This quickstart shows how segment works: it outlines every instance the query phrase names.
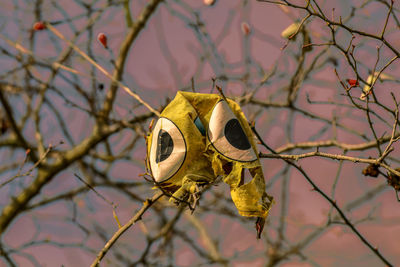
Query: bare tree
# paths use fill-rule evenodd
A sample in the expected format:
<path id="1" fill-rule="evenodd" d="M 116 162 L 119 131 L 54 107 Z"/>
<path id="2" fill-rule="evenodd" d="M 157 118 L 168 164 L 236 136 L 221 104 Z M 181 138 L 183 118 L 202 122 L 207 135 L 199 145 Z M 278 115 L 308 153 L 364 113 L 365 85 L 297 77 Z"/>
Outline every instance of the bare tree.
<path id="1" fill-rule="evenodd" d="M 400 47 L 397 36 L 399 28 L 399 3 L 392 0 L 338 1 L 306 0 L 211 1 L 155 0 L 81 0 L 65 1 L 43 0 L 8 0 L 2 3 L 0 22 L 0 208 L 0 265 L 11 266 L 219 266 L 276 266 L 286 264 L 310 266 L 394 266 L 400 264 L 398 240 L 400 173 L 398 154 L 399 94 L 397 90 Z M 271 209 L 261 240 L 256 241 L 253 220 L 239 215 L 231 201 L 227 184 L 213 184 L 203 189 L 200 201 L 193 212 L 185 205 L 177 207 L 150 181 L 144 179 L 146 150 L 144 138 L 151 124 L 179 90 L 218 94 L 215 84 L 219 86 L 226 96 L 240 104 L 250 122 L 257 140 L 266 178 L 266 191 L 274 196 L 276 203 Z"/>

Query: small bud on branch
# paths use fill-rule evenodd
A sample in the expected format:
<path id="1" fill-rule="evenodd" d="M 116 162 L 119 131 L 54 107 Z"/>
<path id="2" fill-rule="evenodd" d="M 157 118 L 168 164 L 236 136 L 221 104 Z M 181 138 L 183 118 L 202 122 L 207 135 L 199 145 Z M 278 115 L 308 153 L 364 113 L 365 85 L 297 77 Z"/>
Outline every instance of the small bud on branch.
<path id="1" fill-rule="evenodd" d="M 98 41 L 102 44 L 105 49 L 107 49 L 108 48 L 107 43 L 107 36 L 103 33 L 99 33 L 97 37 Z"/>
<path id="2" fill-rule="evenodd" d="M 35 24 L 34 22 L 33 29 L 33 30 L 38 31 L 40 31 L 46 29 L 46 25 L 42 22 L 36 22 Z"/>

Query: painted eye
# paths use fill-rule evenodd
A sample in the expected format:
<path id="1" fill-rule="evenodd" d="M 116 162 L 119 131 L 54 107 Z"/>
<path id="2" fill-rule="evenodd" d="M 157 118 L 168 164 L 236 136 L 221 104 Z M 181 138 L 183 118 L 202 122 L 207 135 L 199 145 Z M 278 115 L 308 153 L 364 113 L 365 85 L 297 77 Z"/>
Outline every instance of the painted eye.
<path id="1" fill-rule="evenodd" d="M 209 124 L 208 135 L 210 141 L 217 151 L 223 155 L 231 159 L 244 162 L 253 161 L 257 159 L 255 152 L 250 143 L 248 138 L 239 121 L 226 102 L 222 100 L 216 104 L 212 112 Z"/>
<path id="2" fill-rule="evenodd" d="M 186 144 L 183 135 L 176 125 L 171 120 L 162 117 L 157 122 L 153 131 L 152 139 L 149 156 L 150 166 L 151 171 L 154 178 L 157 182 L 164 182 L 170 178 L 179 170 L 183 163 L 186 155 Z"/>

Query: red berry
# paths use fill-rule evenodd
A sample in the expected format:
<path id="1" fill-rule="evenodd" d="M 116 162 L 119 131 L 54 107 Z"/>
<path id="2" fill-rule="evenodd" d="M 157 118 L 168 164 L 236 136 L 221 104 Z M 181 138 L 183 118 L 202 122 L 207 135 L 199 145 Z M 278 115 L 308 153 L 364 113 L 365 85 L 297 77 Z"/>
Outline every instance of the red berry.
<path id="1" fill-rule="evenodd" d="M 350 86 L 354 87 L 355 86 L 359 86 L 359 84 L 357 80 L 351 79 L 347 79 L 347 83 L 348 82 Z"/>
<path id="2" fill-rule="evenodd" d="M 108 48 L 107 45 L 107 38 L 105 34 L 103 33 L 99 33 L 97 37 L 99 42 L 107 49 Z"/>
<path id="3" fill-rule="evenodd" d="M 33 29 L 37 31 L 38 31 L 46 29 L 46 27 L 44 23 L 42 22 L 36 22 L 35 24 L 34 22 Z"/>
<path id="4" fill-rule="evenodd" d="M 248 23 L 247 22 L 243 22 L 241 25 L 241 28 L 244 35 L 249 35 L 251 33 L 251 29 Z"/>

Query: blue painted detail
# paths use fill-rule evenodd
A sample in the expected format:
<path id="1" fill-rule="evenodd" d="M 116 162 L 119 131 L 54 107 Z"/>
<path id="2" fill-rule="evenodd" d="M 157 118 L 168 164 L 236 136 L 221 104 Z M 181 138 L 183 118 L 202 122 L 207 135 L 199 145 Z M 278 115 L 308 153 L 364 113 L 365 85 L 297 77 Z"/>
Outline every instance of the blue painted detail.
<path id="1" fill-rule="evenodd" d="M 206 131 L 204 127 L 204 126 L 199 118 L 200 117 L 196 117 L 195 121 L 194 122 L 196 126 L 202 135 L 204 136 L 206 135 Z"/>

